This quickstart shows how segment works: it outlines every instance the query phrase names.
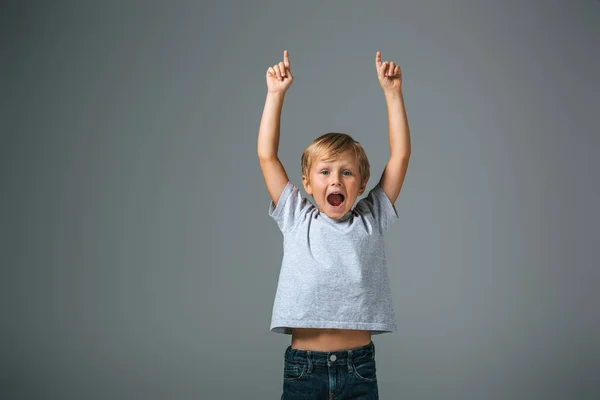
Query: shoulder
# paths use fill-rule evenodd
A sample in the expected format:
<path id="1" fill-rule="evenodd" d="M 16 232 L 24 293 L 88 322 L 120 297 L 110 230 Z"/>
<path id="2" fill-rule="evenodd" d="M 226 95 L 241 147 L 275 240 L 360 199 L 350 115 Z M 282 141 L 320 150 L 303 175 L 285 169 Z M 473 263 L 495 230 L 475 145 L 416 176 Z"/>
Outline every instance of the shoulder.
<path id="1" fill-rule="evenodd" d="M 300 220 L 304 219 L 304 216 L 314 208 L 313 204 L 301 193 L 299 188 L 290 181 L 288 181 L 276 203 L 271 200 L 269 206 L 269 214 L 277 223 L 283 233 L 290 231 Z"/>
<path id="2" fill-rule="evenodd" d="M 357 213 L 362 216 L 373 220 L 381 233 L 385 232 L 389 226 L 399 218 L 397 211 L 394 205 L 387 196 L 380 184 L 378 183 L 369 191 L 368 195 L 358 202 L 355 208 Z"/>

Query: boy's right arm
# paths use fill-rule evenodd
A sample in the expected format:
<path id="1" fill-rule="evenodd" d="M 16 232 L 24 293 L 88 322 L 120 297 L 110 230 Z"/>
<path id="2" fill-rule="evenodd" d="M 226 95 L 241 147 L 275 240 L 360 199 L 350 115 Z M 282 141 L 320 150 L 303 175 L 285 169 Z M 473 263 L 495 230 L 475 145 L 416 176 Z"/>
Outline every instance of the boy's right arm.
<path id="1" fill-rule="evenodd" d="M 278 153 L 280 130 L 280 119 L 285 93 L 277 92 L 268 92 L 259 130 L 257 151 L 261 169 L 267 189 L 274 204 L 276 205 L 289 179 L 283 166 L 278 157 Z"/>

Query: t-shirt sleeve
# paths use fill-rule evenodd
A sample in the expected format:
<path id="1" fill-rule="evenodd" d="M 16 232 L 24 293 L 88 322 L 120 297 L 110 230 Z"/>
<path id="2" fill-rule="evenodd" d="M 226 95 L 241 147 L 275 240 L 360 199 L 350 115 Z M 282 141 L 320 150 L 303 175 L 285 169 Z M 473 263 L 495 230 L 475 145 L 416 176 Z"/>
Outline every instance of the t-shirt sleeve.
<path id="1" fill-rule="evenodd" d="M 369 192 L 367 196 L 359 201 L 356 207 L 360 213 L 366 217 L 370 216 L 380 233 L 384 233 L 388 230 L 389 226 L 398 220 L 399 218 L 397 211 L 393 203 L 389 199 L 383 190 L 379 183 Z"/>
<path id="2" fill-rule="evenodd" d="M 312 204 L 309 200 L 302 196 L 298 188 L 289 179 L 276 204 L 271 199 L 269 206 L 269 214 L 276 222 L 281 230 L 284 234 L 292 229 L 295 225 L 309 209 Z"/>

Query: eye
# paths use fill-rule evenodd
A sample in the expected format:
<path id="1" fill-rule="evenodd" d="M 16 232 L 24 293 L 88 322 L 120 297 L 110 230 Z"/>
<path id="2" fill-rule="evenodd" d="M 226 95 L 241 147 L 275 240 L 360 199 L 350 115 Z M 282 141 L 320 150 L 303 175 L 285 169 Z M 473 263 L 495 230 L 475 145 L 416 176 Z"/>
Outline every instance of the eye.
<path id="1" fill-rule="evenodd" d="M 325 173 L 329 173 L 328 172 L 327 170 L 323 170 L 322 172 L 321 170 L 321 174 Z"/>
<path id="2" fill-rule="evenodd" d="M 347 176 L 352 175 L 351 171 L 344 171 L 345 174 L 347 172 L 348 173 Z"/>

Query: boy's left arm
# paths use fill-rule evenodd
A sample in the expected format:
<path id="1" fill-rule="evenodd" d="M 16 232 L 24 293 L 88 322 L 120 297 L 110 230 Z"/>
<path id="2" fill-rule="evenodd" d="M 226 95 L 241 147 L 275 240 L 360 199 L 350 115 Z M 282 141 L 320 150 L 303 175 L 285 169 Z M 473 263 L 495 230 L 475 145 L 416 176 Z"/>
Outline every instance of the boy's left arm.
<path id="1" fill-rule="evenodd" d="M 379 182 L 380 185 L 392 204 L 396 201 L 402 187 L 408 166 L 411 153 L 411 148 L 409 128 L 402 91 L 402 78 L 399 66 L 394 63 L 381 62 L 379 50 L 376 55 L 376 63 L 379 80 L 385 95 L 387 105 L 388 117 L 388 129 L 390 152 L 390 158 L 385 167 Z"/>
<path id="2" fill-rule="evenodd" d="M 411 152 L 409 129 L 404 104 L 402 93 L 395 94 L 386 94 L 386 98 L 388 113 L 388 129 L 390 152 L 390 158 L 385 167 L 379 182 L 380 185 L 392 204 L 396 201 L 404 181 L 408 166 Z"/>

